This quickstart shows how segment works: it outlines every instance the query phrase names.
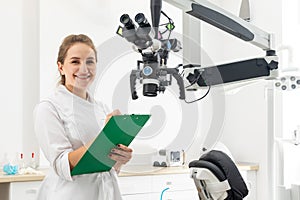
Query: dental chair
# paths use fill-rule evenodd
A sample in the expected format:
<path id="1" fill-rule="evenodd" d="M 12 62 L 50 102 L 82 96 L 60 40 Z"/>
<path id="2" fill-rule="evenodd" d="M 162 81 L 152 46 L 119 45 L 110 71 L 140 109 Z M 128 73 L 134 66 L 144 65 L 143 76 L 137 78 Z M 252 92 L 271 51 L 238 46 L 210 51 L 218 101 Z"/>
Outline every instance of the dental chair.
<path id="1" fill-rule="evenodd" d="M 189 167 L 191 170 L 191 175 L 194 180 L 196 186 L 198 191 L 199 199 L 202 200 L 241 200 L 248 195 L 248 190 L 246 185 L 234 162 L 232 160 L 227 154 L 221 151 L 217 150 L 212 150 L 207 153 L 202 155 L 199 160 L 196 160 L 189 163 Z"/>

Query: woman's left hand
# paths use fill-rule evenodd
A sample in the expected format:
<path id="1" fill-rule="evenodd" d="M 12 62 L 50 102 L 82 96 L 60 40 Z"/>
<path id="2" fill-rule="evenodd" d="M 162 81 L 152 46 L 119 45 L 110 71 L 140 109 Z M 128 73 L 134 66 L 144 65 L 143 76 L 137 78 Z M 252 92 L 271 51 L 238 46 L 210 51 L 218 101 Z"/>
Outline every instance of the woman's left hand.
<path id="1" fill-rule="evenodd" d="M 111 159 L 116 161 L 114 167 L 117 172 L 119 172 L 122 165 L 127 163 L 132 157 L 132 154 L 133 150 L 125 145 L 119 144 L 117 147 L 112 149 L 110 154 L 109 155 L 109 156 Z"/>

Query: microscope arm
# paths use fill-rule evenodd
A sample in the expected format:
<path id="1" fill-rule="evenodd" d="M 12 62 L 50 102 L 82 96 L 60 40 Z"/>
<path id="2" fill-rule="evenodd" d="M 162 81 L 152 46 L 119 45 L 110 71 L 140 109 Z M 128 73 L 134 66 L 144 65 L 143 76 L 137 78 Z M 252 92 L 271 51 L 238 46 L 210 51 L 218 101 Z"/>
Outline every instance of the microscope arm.
<path id="1" fill-rule="evenodd" d="M 271 37 L 272 35 L 260 29 L 223 9 L 205 0 L 164 0 L 167 2 L 181 9 L 186 13 L 191 15 L 212 25 L 234 36 L 247 42 L 249 42 L 266 51 L 266 54 L 264 58 L 258 58 L 208 67 L 202 68 L 198 65 L 192 65 L 192 64 L 184 66 L 185 71 L 185 75 L 189 82 L 194 84 L 197 81 L 197 85 L 194 89 L 198 87 L 210 86 L 227 83 L 250 79 L 262 77 L 270 76 L 272 70 L 278 69 L 278 60 L 276 53 L 273 49 L 273 42 Z M 195 73 L 196 68 L 201 69 Z"/>
<path id="2" fill-rule="evenodd" d="M 179 99 L 180 99 L 184 100 L 185 98 L 185 90 L 183 80 L 181 76 L 179 75 L 178 70 L 179 69 L 173 68 L 167 68 L 162 70 L 166 71 L 169 74 L 173 76 L 176 80 L 179 87 L 179 90 L 180 94 Z"/>
<path id="3" fill-rule="evenodd" d="M 277 69 L 278 63 L 273 60 L 270 62 L 267 61 L 266 58 L 255 58 L 248 60 L 240 61 L 232 63 L 213 66 L 212 67 L 200 68 L 200 65 L 193 65 L 191 64 L 183 66 L 186 74 L 186 79 L 193 83 L 197 83 L 196 89 L 200 87 L 212 86 L 227 83 L 235 82 L 240 81 L 257 78 L 270 76 L 270 70 Z M 195 68 L 202 69 L 195 73 L 194 72 Z M 191 73 L 187 72 L 190 71 Z"/>

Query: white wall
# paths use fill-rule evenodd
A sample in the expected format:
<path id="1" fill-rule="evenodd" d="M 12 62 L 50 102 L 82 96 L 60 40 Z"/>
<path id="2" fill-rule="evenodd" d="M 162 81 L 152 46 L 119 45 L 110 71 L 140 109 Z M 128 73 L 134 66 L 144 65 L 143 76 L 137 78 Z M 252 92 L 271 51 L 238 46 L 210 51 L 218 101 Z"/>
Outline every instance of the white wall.
<path id="1" fill-rule="evenodd" d="M 296 68 L 300 70 L 300 57 L 298 56 L 300 52 L 299 43 L 300 45 L 300 40 L 299 36 L 300 32 L 300 2 L 297 0 L 287 1 L 283 6 L 283 26 L 283 45 L 290 47 L 291 52 L 283 52 L 283 54 L 285 59 L 284 68 L 291 67 Z M 292 139 L 294 131 L 300 124 L 298 114 L 300 110 L 299 102 L 300 100 L 300 94 L 299 89 L 295 91 L 285 92 L 283 94 L 283 132 L 282 134 L 284 138 Z M 300 174 L 299 172 L 300 164 L 299 160 L 294 158 L 299 157 L 300 151 L 299 145 L 292 145 L 289 143 L 285 143 L 283 156 L 284 156 L 283 170 L 284 174 L 283 181 L 285 186 L 289 187 L 293 184 L 300 184 Z M 299 76 L 299 71 L 292 74 Z M 292 56 L 291 60 L 288 59 L 289 56 Z"/>
<path id="2" fill-rule="evenodd" d="M 7 38 L 2 40 L 2 47 L 0 51 L 1 55 L 2 65 L 1 69 L 3 75 L 1 79 L 2 91 L 0 108 L 1 106 L 1 135 L 0 156 L 3 156 L 4 152 L 16 152 L 21 151 L 22 141 L 22 86 L 21 88 L 22 80 L 22 30 L 22 8 L 20 0 L 16 0 L 10 1 L 1 2 L 0 23 L 3 28 L 1 30 L 1 38 Z"/>
<path id="3" fill-rule="evenodd" d="M 17 152 L 24 152 L 26 158 L 30 158 L 30 153 L 37 151 L 33 129 L 32 116 L 32 112 L 34 105 L 38 101 L 39 83 L 38 70 L 39 72 L 38 61 L 39 57 L 38 50 L 38 41 L 37 26 L 38 18 L 37 1 L 33 0 L 26 2 L 26 4 L 19 0 L 14 0 L 10 1 L 0 1 L 0 18 L 1 30 L 0 35 L 2 39 L 0 52 L 2 64 L 1 66 L 2 74 L 0 82 L 2 87 L 2 91 L 0 107 L 1 113 L 0 117 L 1 121 L 0 154 L 0 161 L 6 152 L 10 159 L 14 159 Z"/>
<path id="4" fill-rule="evenodd" d="M 223 129 L 221 141 L 226 144 L 231 151 L 235 159 L 239 161 L 258 163 L 260 168 L 257 174 L 257 179 L 258 183 L 257 187 L 258 193 L 257 199 L 270 199 L 267 188 L 271 184 L 270 180 L 270 168 L 272 164 L 268 163 L 269 155 L 267 128 L 267 106 L 268 104 L 265 91 L 266 83 L 262 81 L 258 83 L 247 86 L 234 92 L 226 92 L 226 106 L 225 121 Z M 252 58 L 265 56 L 265 52 L 257 47 L 236 38 L 226 33 L 221 32 L 214 33 L 217 37 L 217 43 L 214 38 L 209 37 L 214 29 L 207 25 L 203 25 L 202 41 L 204 48 L 215 64 L 217 64 Z M 276 43 L 276 48 L 281 44 L 282 36 L 282 25 L 281 21 L 282 17 L 281 4 L 280 0 L 273 1 L 269 0 L 260 1 L 258 0 L 250 0 L 251 14 L 251 23 L 264 30 L 270 33 L 275 33 Z M 241 1 L 224 1 L 220 0 L 216 4 L 238 16 Z"/>

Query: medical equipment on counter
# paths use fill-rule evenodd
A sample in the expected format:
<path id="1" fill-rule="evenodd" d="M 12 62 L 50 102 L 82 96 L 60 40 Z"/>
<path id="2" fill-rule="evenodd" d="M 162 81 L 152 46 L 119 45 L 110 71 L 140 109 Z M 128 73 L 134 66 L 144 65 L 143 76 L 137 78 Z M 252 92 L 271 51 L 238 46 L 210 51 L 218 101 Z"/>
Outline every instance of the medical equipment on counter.
<path id="1" fill-rule="evenodd" d="M 196 160 L 189 163 L 189 166 L 191 170 L 191 177 L 193 178 L 198 191 L 198 193 L 200 200 L 219 200 L 230 199 L 241 200 L 248 195 L 248 190 L 246 185 L 240 173 L 235 164 L 228 155 L 221 151 L 216 150 L 212 150 L 207 153 L 202 155 L 199 160 Z"/>
<path id="2" fill-rule="evenodd" d="M 158 151 L 158 154 L 153 156 L 152 158 L 153 166 L 156 167 L 168 167 L 181 166 L 185 164 L 185 157 L 186 159 L 185 151 L 183 150 L 170 150 L 162 149 Z"/>
<path id="3" fill-rule="evenodd" d="M 216 6 L 205 0 L 164 0 L 182 9 L 186 13 L 206 22 L 245 41 L 253 44 L 266 51 L 265 57 L 257 58 L 219 65 L 217 66 L 203 67 L 198 64 L 188 64 L 186 65 L 180 64 L 175 68 L 167 68 L 167 62 L 170 51 L 176 52 L 182 49 L 180 43 L 177 39 L 171 39 L 170 36 L 175 27 L 173 20 L 166 15 L 162 10 L 162 0 L 151 0 L 151 6 L 152 28 L 143 13 L 138 13 L 135 17 L 138 27 L 138 29 L 134 23 L 127 14 L 122 15 L 120 20 L 124 27 L 119 26 L 117 33 L 128 41 L 134 44 L 134 49 L 142 55 L 142 61 L 137 61 L 137 70 L 132 70 L 130 77 L 130 84 L 132 99 L 138 98 L 135 86 L 137 78 L 143 86 L 143 95 L 152 97 L 157 96 L 157 92 L 164 92 L 167 86 L 171 85 L 172 77 L 176 79 L 179 86 L 179 99 L 185 100 L 188 104 L 199 100 L 205 97 L 208 93 L 211 86 L 256 78 L 272 76 L 271 71 L 278 68 L 278 59 L 273 46 L 272 35 L 265 32 L 236 16 Z M 185 90 L 196 90 L 208 87 L 207 93 L 202 97 L 196 100 L 187 102 L 185 99 Z M 160 25 L 160 17 L 162 13 L 170 22 Z M 165 26 L 166 30 L 161 33 L 158 26 Z M 179 67 L 183 67 L 182 73 L 179 73 Z M 184 84 L 184 80 L 189 83 L 185 88 Z M 163 36 L 168 32 L 167 37 Z"/>
<path id="4" fill-rule="evenodd" d="M 175 151 L 169 151 L 168 153 L 169 159 L 168 159 L 170 167 L 171 166 L 182 166 L 184 162 L 184 158 L 183 154 L 184 156 L 184 151 L 174 150 Z"/>
<path id="5" fill-rule="evenodd" d="M 167 153 L 165 149 L 162 149 L 158 151 L 157 155 L 154 155 L 152 158 L 152 162 L 154 167 L 166 167 L 168 166 L 167 159 Z"/>

